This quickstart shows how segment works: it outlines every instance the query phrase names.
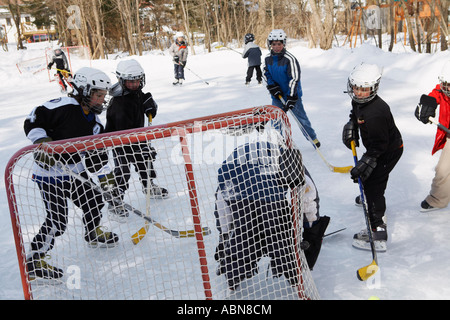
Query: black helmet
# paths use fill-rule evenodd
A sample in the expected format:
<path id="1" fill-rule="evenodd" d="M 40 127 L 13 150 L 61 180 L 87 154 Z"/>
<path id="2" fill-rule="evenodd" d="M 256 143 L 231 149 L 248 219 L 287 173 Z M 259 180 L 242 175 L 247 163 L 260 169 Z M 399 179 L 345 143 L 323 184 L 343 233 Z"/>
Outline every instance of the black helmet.
<path id="1" fill-rule="evenodd" d="M 244 38 L 244 41 L 246 45 L 249 42 L 253 42 L 255 38 L 254 36 L 255 35 L 251 33 L 247 33 Z"/>

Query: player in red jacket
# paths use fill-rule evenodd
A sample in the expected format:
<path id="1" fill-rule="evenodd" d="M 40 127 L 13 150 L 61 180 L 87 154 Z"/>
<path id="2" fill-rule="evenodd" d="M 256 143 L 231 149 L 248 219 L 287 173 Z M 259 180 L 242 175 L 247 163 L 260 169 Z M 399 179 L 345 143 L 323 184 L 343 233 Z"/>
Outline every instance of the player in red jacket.
<path id="1" fill-rule="evenodd" d="M 450 201 L 450 144 L 446 143 L 449 136 L 444 130 L 438 128 L 436 133 L 435 142 L 432 150 L 432 154 L 436 153 L 438 150 L 442 150 L 440 157 L 435 169 L 435 175 L 432 181 L 430 193 L 421 203 L 421 211 L 423 212 L 441 209 L 446 207 Z M 425 124 L 429 122 L 429 116 L 434 117 L 437 106 L 440 106 L 438 122 L 448 129 L 450 125 L 450 59 L 444 66 L 438 77 L 439 83 L 427 96 L 423 95 L 416 109 L 416 117 Z"/>

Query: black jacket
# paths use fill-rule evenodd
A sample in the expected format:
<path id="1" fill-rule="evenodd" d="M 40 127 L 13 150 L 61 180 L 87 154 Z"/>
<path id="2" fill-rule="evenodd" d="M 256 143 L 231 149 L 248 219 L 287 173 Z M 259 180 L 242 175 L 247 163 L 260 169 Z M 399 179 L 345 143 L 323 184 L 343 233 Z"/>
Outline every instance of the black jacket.
<path id="1" fill-rule="evenodd" d="M 359 127 L 362 142 L 367 151 L 366 151 L 365 155 L 377 158 L 386 153 L 392 152 L 402 146 L 403 143 L 401 134 L 395 124 L 395 122 L 389 107 L 386 102 L 382 100 L 378 95 L 375 98 L 366 103 L 358 103 L 352 100 L 352 109 L 350 115 L 350 120 L 354 122 L 357 127 Z"/>
<path id="2" fill-rule="evenodd" d="M 145 117 L 151 114 L 153 118 L 156 116 L 157 110 L 157 105 L 153 99 L 151 93 L 143 93 L 141 89 L 134 92 L 125 91 L 121 90 L 120 84 L 112 89 L 112 94 L 114 98 L 112 105 L 108 108 L 106 118 L 106 132 L 110 132 L 130 129 L 143 127 L 145 123 Z"/>
<path id="3" fill-rule="evenodd" d="M 33 109 L 24 122 L 24 130 L 27 137 L 34 143 L 41 138 L 50 137 L 53 141 L 99 134 L 104 132 L 104 128 L 100 120 L 99 116 L 93 113 L 85 114 L 80 104 L 73 97 L 64 97 L 51 100 Z M 98 171 L 105 163 L 108 159 L 107 154 L 100 152 L 90 152 L 86 153 L 87 167 L 92 172 Z M 81 152 L 76 153 L 68 153 L 54 154 L 53 157 L 68 164 L 74 164 L 81 161 Z"/>

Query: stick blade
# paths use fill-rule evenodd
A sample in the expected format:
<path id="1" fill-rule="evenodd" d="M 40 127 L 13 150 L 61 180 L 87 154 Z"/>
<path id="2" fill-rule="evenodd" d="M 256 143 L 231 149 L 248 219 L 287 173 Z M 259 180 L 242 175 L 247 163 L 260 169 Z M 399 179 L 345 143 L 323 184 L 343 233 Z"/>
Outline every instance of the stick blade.
<path id="1" fill-rule="evenodd" d="M 354 166 L 347 166 L 345 167 L 333 167 L 333 172 L 342 173 L 349 173 L 353 167 Z"/>
<path id="2" fill-rule="evenodd" d="M 149 227 L 147 222 L 146 225 L 140 229 L 134 234 L 131 237 L 131 241 L 132 239 L 133 244 L 137 245 L 145 236 Z"/>
<path id="3" fill-rule="evenodd" d="M 175 237 L 180 238 L 184 238 L 195 237 L 195 230 L 188 230 L 184 231 L 179 231 L 177 236 Z M 202 234 L 205 236 L 211 234 L 211 229 L 207 227 L 203 227 L 205 228 L 202 228 Z"/>
<path id="4" fill-rule="evenodd" d="M 379 268 L 374 259 L 372 262 L 372 263 L 367 266 L 361 268 L 357 270 L 357 276 L 358 280 L 363 281 L 365 281 L 375 274 L 378 270 Z"/>

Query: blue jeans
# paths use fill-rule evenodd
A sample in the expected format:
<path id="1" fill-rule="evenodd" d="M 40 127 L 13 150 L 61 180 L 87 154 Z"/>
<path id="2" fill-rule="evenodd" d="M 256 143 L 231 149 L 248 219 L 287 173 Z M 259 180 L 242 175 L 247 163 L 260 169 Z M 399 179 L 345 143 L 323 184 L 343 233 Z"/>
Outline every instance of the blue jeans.
<path id="1" fill-rule="evenodd" d="M 304 129 L 300 128 L 304 136 L 308 139 L 308 135 L 313 140 L 317 139 L 317 136 L 305 111 L 301 98 L 299 98 L 296 103 L 292 111 L 294 115 L 299 121 L 302 125 Z M 283 108 L 283 105 L 281 101 L 277 99 L 272 98 L 272 104 L 280 108 Z"/>

